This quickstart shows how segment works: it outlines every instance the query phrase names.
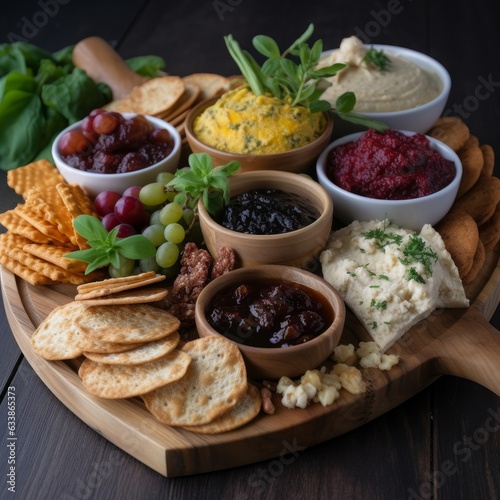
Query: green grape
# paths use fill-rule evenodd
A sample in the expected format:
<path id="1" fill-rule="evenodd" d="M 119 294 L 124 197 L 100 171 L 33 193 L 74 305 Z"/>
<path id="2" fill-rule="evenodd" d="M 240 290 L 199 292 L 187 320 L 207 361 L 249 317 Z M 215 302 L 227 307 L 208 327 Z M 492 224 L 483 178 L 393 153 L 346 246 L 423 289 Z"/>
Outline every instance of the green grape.
<path id="1" fill-rule="evenodd" d="M 171 202 L 173 203 L 169 203 L 162 208 L 160 213 L 159 218 L 160 223 L 166 226 L 171 223 L 177 222 L 182 218 L 183 212 L 182 206 L 177 203 Z"/>
<path id="2" fill-rule="evenodd" d="M 181 224 L 177 223 L 170 223 L 165 227 L 164 232 L 164 237 L 166 241 L 176 244 L 181 244 L 185 237 L 185 230 Z"/>
<path id="3" fill-rule="evenodd" d="M 149 258 L 145 258 L 140 260 L 139 263 L 140 270 L 143 272 L 147 272 L 152 271 L 158 272 L 160 268 L 160 267 L 156 261 L 155 257 L 151 257 Z"/>
<path id="4" fill-rule="evenodd" d="M 157 209 L 159 210 L 155 210 L 152 214 L 151 212 L 150 221 L 150 225 L 159 224 L 160 224 L 160 220 L 159 218 L 161 210 L 162 209 Z"/>
<path id="5" fill-rule="evenodd" d="M 157 175 L 156 180 L 156 182 L 162 183 L 164 185 L 168 184 L 174 177 L 174 174 L 170 172 L 161 172 Z"/>
<path id="6" fill-rule="evenodd" d="M 139 193 L 139 198 L 142 203 L 147 206 L 155 206 L 159 205 L 163 203 L 167 200 L 167 193 L 164 185 L 160 182 L 156 182 L 150 183 L 142 187 Z"/>
<path id="7" fill-rule="evenodd" d="M 174 265 L 177 261 L 180 253 L 179 248 L 176 244 L 169 242 L 165 242 L 157 249 L 156 256 L 156 260 L 159 266 L 163 268 L 168 268 Z"/>
<path id="8" fill-rule="evenodd" d="M 167 280 L 174 280 L 177 276 L 179 273 L 181 268 L 180 261 L 177 261 L 175 264 L 168 268 L 166 268 L 160 267 L 157 273 L 165 275 Z"/>
<path id="9" fill-rule="evenodd" d="M 165 226 L 159 223 L 157 224 L 153 224 L 145 228 L 141 233 L 148 238 L 152 242 L 155 247 L 159 247 L 163 243 L 166 241 L 166 237 L 164 235 Z"/>
<path id="10" fill-rule="evenodd" d="M 167 194 L 167 201 L 169 202 L 173 202 L 175 197 L 177 194 L 177 192 L 173 191 L 168 191 Z"/>
<path id="11" fill-rule="evenodd" d="M 192 223 L 195 217 L 195 214 L 192 208 L 186 208 L 183 210 L 183 214 L 182 218 L 188 228 L 191 223 Z"/>
<path id="12" fill-rule="evenodd" d="M 110 264 L 108 268 L 109 275 L 113 278 L 129 276 L 133 273 L 135 265 L 135 260 L 126 258 L 120 255 L 119 257 L 120 261 L 120 266 L 116 267 Z"/>

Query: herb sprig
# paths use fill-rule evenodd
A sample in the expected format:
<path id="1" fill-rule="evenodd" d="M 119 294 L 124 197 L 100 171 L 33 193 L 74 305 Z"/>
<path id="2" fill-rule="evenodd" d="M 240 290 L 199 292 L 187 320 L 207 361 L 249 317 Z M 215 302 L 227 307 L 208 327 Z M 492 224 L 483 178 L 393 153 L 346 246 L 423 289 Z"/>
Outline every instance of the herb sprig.
<path id="1" fill-rule="evenodd" d="M 389 57 L 385 54 L 383 50 L 378 50 L 373 47 L 368 49 L 364 57 L 363 56 L 363 61 L 372 64 L 380 71 L 386 71 L 390 65 L 391 61 Z"/>
<path id="2" fill-rule="evenodd" d="M 196 208 L 199 200 L 202 199 L 204 205 L 207 210 L 213 217 L 217 217 L 228 202 L 230 196 L 229 189 L 228 178 L 239 170 L 241 164 L 237 161 L 233 161 L 223 166 L 217 167 L 213 167 L 211 157 L 206 153 L 198 153 L 189 155 L 188 160 L 189 168 L 177 170 L 174 177 L 167 185 L 167 189 L 178 192 L 173 200 L 183 206 L 188 206 L 196 212 Z"/>
<path id="3" fill-rule="evenodd" d="M 314 25 L 310 24 L 304 33 L 282 52 L 274 39 L 266 35 L 256 35 L 252 41 L 253 46 L 259 53 L 267 58 L 261 67 L 248 51 L 243 50 L 231 34 L 224 37 L 227 49 L 237 65 L 250 88 L 255 95 L 259 96 L 269 92 L 278 99 L 290 99 L 292 105 L 301 105 L 313 112 L 329 111 L 332 107 L 329 102 L 320 97 L 331 84 L 325 79 L 334 76 L 347 65 L 343 63 L 338 63 L 322 68 L 317 68 L 323 48 L 322 40 L 318 40 L 310 47 L 307 43 L 314 30 Z M 375 129 L 382 132 L 388 128 L 385 124 L 351 113 L 356 103 L 356 98 L 354 92 L 346 92 L 336 99 L 334 112 L 343 119 L 358 124 Z M 299 58 L 297 62 L 288 56 Z"/>
<path id="4" fill-rule="evenodd" d="M 108 232 L 98 218 L 90 215 L 80 215 L 74 219 L 73 225 L 75 229 L 80 235 L 86 239 L 90 247 L 89 249 L 79 250 L 66 254 L 65 257 L 82 261 L 88 263 L 85 273 L 86 275 L 97 269 L 111 264 L 115 267 L 119 269 L 121 257 L 134 260 L 146 258 L 155 256 L 156 250 L 151 241 L 143 235 L 138 234 L 122 238 L 117 237 L 118 228 L 116 227 Z"/>
<path id="5" fill-rule="evenodd" d="M 421 263 L 428 275 L 432 276 L 433 272 L 432 267 L 432 260 L 437 263 L 438 259 L 438 256 L 426 242 L 420 237 L 416 235 L 411 235 L 409 240 L 403 249 L 404 258 L 400 259 L 405 266 L 408 266 L 414 263 Z"/>

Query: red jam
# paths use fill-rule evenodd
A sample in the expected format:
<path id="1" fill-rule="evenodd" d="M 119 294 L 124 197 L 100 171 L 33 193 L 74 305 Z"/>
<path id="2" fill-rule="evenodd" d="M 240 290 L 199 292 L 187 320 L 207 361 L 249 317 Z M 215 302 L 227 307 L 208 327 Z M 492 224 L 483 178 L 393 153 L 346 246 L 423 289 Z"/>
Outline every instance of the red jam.
<path id="1" fill-rule="evenodd" d="M 407 136 L 396 130 L 388 130 L 383 134 L 370 129 L 356 141 L 346 143 L 335 148 L 329 154 L 327 160 L 326 173 L 330 180 L 343 189 L 352 193 L 370 198 L 394 200 L 412 199 L 429 195 L 442 189 L 453 181 L 457 170 L 453 162 L 444 158 L 437 152 L 431 149 L 429 140 L 422 134 Z"/>
<path id="2" fill-rule="evenodd" d="M 304 343 L 320 335 L 332 321 L 332 310 L 326 302 L 317 292 L 291 283 L 260 283 L 248 283 L 228 288 L 213 298 L 207 309 L 207 318 L 210 325 L 219 332 L 238 343 L 256 347 L 287 347 Z"/>
<path id="3" fill-rule="evenodd" d="M 66 163 L 74 168 L 91 172 L 108 174 L 130 172 L 143 169 L 160 161 L 169 155 L 173 148 L 173 140 L 166 129 L 155 129 L 151 123 L 142 115 L 138 114 L 132 118 L 127 119 L 118 113 L 101 109 L 95 109 L 83 120 L 81 127 L 67 132 L 61 137 L 58 146 L 59 152 Z"/>

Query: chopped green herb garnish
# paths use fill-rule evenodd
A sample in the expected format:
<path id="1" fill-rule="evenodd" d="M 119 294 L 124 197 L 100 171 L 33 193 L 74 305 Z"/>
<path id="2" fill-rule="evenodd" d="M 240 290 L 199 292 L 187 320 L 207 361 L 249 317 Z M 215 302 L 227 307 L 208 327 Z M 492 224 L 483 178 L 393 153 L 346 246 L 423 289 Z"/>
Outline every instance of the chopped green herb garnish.
<path id="1" fill-rule="evenodd" d="M 387 307 L 387 301 L 378 301 L 378 302 L 374 299 L 372 299 L 370 305 L 370 307 L 374 307 L 376 309 L 386 309 Z"/>
<path id="2" fill-rule="evenodd" d="M 374 321 L 372 323 L 372 329 L 376 329 L 378 327 L 378 323 Z"/>
<path id="3" fill-rule="evenodd" d="M 378 277 L 380 278 L 378 279 L 389 280 L 389 277 L 385 275 L 381 274 Z"/>
<path id="4" fill-rule="evenodd" d="M 419 283 L 425 284 L 426 282 L 424 278 L 418 273 L 414 267 L 412 267 L 406 272 L 405 277 L 408 281 L 413 280 Z"/>
<path id="5" fill-rule="evenodd" d="M 367 239 L 375 239 L 378 247 L 383 250 L 384 247 L 392 243 L 394 243 L 399 246 L 402 242 L 404 236 L 393 233 L 385 231 L 391 225 L 390 221 L 385 220 L 382 228 L 375 228 L 368 231 L 361 233 Z"/>
<path id="6" fill-rule="evenodd" d="M 378 50 L 373 47 L 368 50 L 363 58 L 363 61 L 374 65 L 379 71 L 383 71 L 387 70 L 391 63 L 391 61 L 387 55 L 385 54 L 383 50 Z"/>
<path id="7" fill-rule="evenodd" d="M 416 235 L 411 235 L 409 240 L 403 249 L 403 253 L 405 257 L 400 259 L 405 266 L 408 266 L 414 263 L 421 263 L 424 267 L 427 273 L 432 277 L 432 260 L 437 263 L 438 259 L 438 256 L 426 242 L 420 237 Z"/>
<path id="8" fill-rule="evenodd" d="M 347 271 L 347 274 L 353 277 L 356 277 L 356 273 L 355 273 L 351 271 Z"/>

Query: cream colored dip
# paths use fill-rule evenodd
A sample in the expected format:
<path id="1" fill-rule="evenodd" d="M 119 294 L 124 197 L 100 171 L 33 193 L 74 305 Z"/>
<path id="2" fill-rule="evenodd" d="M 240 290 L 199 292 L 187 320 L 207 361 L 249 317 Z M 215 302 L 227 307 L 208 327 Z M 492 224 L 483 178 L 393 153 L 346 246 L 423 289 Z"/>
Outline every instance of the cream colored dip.
<path id="1" fill-rule="evenodd" d="M 435 73 L 425 70 L 409 60 L 388 51 L 383 51 L 390 58 L 390 64 L 386 70 L 382 71 L 376 68 L 373 64 L 362 61 L 368 50 L 360 39 L 353 36 L 342 40 L 339 49 L 321 59 L 318 66 L 322 67 L 337 63 L 345 63 L 349 65 L 334 76 L 328 79 L 332 84 L 325 92 L 322 97 L 334 105 L 337 98 L 342 94 L 348 91 L 354 92 L 356 96 L 355 112 L 390 112 L 414 108 L 430 101 L 437 97 L 442 89 L 442 84 L 439 78 Z"/>

